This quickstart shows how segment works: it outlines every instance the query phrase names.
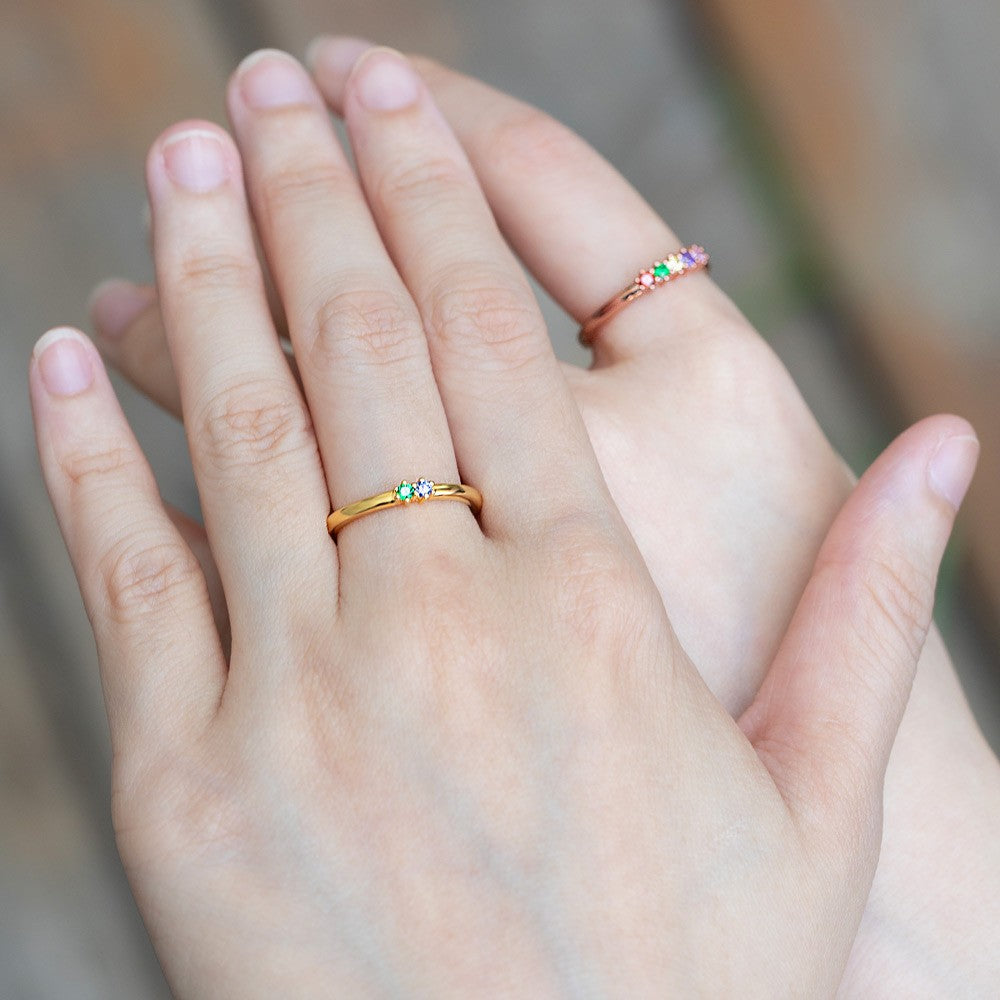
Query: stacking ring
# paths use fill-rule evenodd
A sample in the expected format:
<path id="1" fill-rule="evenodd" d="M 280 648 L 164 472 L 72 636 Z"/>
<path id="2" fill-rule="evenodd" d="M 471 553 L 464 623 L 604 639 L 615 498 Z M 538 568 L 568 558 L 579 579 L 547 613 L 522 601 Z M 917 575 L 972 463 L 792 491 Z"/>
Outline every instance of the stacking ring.
<path id="1" fill-rule="evenodd" d="M 482 496 L 478 489 L 464 484 L 442 484 L 421 477 L 414 482 L 403 481 L 393 489 L 367 498 L 335 510 L 327 518 L 327 530 L 333 536 L 348 523 L 366 515 L 384 509 L 432 500 L 456 500 L 466 504 L 477 516 L 482 509 Z"/>
<path id="2" fill-rule="evenodd" d="M 711 258 L 702 246 L 692 245 L 677 250 L 637 274 L 630 284 L 606 303 L 584 322 L 579 332 L 580 343 L 587 348 L 591 346 L 596 332 L 606 322 L 629 303 L 664 284 L 693 272 L 707 268 Z"/>

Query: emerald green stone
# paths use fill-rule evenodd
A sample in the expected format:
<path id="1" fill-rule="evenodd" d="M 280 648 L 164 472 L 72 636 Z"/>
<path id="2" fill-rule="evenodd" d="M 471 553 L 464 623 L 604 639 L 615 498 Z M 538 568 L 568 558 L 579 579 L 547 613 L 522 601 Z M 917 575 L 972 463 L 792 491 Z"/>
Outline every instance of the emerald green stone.
<path id="1" fill-rule="evenodd" d="M 397 499 L 404 502 L 410 501 L 415 496 L 415 489 L 413 484 L 404 481 L 399 484 L 395 491 Z"/>
<path id="2" fill-rule="evenodd" d="M 654 277 L 663 278 L 669 276 L 670 272 L 669 266 L 665 263 L 658 263 L 653 269 Z"/>

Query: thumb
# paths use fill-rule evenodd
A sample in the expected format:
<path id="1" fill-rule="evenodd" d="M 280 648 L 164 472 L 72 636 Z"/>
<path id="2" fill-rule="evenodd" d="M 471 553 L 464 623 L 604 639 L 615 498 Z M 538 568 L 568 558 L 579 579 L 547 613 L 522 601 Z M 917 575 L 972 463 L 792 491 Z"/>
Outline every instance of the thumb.
<path id="1" fill-rule="evenodd" d="M 854 841 L 866 833 L 877 835 L 885 771 L 932 616 L 938 567 L 957 512 L 975 469 L 979 448 L 973 429 L 958 417 L 940 416 L 921 421 L 898 437 L 865 473 L 833 523 L 820 550 L 812 574 L 766 679 L 739 723 L 771 773 L 793 816 L 803 824 Z"/>

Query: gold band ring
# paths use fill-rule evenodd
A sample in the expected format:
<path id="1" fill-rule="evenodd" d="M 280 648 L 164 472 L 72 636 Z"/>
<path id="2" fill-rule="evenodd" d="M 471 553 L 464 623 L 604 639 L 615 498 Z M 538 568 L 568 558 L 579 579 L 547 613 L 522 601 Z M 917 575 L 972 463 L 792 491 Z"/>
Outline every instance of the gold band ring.
<path id="1" fill-rule="evenodd" d="M 476 489 L 468 485 L 435 483 L 422 477 L 414 482 L 403 481 L 393 489 L 334 510 L 327 518 L 327 528 L 330 535 L 335 535 L 346 524 L 368 514 L 392 507 L 424 502 L 430 500 L 457 500 L 467 505 L 478 516 L 482 507 L 482 494 Z"/>
<path id="2" fill-rule="evenodd" d="M 664 284 L 690 273 L 707 268 L 711 262 L 708 253 L 700 245 L 692 245 L 677 250 L 637 274 L 630 285 L 609 300 L 584 322 L 579 332 L 580 343 L 586 347 L 590 347 L 599 328 L 629 303 Z"/>

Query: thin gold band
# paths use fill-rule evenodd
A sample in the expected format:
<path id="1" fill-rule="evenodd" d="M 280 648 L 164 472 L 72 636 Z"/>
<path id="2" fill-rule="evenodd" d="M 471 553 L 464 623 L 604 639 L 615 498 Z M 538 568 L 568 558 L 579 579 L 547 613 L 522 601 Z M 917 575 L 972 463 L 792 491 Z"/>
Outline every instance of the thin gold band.
<path id="1" fill-rule="evenodd" d="M 702 246 L 694 244 L 687 247 L 682 247 L 638 273 L 629 285 L 605 303 L 583 323 L 578 335 L 580 343 L 586 347 L 592 346 L 597 330 L 628 304 L 647 293 L 661 286 L 686 275 L 710 267 L 710 257 Z"/>
<path id="2" fill-rule="evenodd" d="M 419 479 L 414 482 L 403 481 L 393 489 L 356 502 L 333 511 L 327 518 L 327 530 L 333 536 L 349 522 L 374 512 L 392 507 L 417 504 L 431 500 L 457 500 L 467 505 L 476 515 L 480 513 L 483 501 L 480 491 L 470 485 L 437 483 L 424 479 Z"/>

